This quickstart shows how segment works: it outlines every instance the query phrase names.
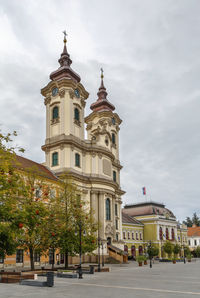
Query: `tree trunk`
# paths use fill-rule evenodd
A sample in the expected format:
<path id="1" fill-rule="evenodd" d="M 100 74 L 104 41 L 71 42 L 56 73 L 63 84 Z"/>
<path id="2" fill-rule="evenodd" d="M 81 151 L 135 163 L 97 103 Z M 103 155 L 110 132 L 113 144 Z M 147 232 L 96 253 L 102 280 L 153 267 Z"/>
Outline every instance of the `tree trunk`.
<path id="1" fill-rule="evenodd" d="M 30 256 L 30 260 L 31 270 L 32 272 L 35 268 L 34 267 L 34 252 L 32 247 L 29 247 Z"/>
<path id="2" fill-rule="evenodd" d="M 65 269 L 69 268 L 68 267 L 68 251 L 66 251 L 65 254 Z"/>

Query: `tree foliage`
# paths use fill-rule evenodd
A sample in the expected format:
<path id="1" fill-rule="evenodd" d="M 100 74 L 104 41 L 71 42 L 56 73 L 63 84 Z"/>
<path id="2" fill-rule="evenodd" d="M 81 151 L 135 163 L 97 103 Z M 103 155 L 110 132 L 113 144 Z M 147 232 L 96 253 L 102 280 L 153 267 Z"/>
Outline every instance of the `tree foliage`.
<path id="1" fill-rule="evenodd" d="M 170 257 L 173 251 L 173 245 L 170 241 L 166 241 L 164 244 L 164 247 L 163 245 L 165 253 L 167 253 L 169 257 Z"/>
<path id="2" fill-rule="evenodd" d="M 158 255 L 159 253 L 159 248 L 153 245 L 149 246 L 148 245 L 147 252 L 149 256 L 149 258 L 151 258 Z"/>
<path id="3" fill-rule="evenodd" d="M 186 225 L 188 226 L 186 227 L 192 227 L 192 225 L 200 226 L 200 219 L 197 215 L 196 212 L 194 212 L 192 218 L 188 217 L 187 217 L 185 221 L 182 222 Z"/>

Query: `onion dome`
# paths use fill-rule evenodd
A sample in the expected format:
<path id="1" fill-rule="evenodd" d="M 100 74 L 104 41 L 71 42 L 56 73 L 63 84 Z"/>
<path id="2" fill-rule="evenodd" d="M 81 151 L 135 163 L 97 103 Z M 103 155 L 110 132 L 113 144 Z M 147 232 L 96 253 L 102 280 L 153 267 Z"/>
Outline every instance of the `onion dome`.
<path id="1" fill-rule="evenodd" d="M 91 104 L 90 108 L 93 112 L 100 111 L 113 111 L 115 110 L 115 106 L 108 101 L 107 98 L 107 94 L 106 89 L 104 85 L 103 78 L 104 78 L 103 73 L 103 69 L 101 69 L 101 85 L 100 85 L 98 93 L 97 92 L 98 97 L 97 101 L 95 103 Z"/>
<path id="2" fill-rule="evenodd" d="M 71 69 L 70 64 L 71 66 L 72 61 L 68 52 L 67 51 L 66 43 L 67 43 L 66 37 L 66 33 L 64 30 L 64 47 L 60 57 L 58 61 L 60 65 L 60 67 L 55 71 L 50 74 L 50 79 L 53 80 L 57 80 L 65 78 L 70 79 L 71 79 L 77 82 L 80 82 L 81 79 L 79 75 Z"/>

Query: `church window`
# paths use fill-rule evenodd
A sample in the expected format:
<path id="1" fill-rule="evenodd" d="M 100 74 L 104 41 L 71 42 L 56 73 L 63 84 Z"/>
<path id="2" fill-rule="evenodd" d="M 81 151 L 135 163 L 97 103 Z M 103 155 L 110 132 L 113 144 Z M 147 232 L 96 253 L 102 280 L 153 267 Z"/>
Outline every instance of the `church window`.
<path id="1" fill-rule="evenodd" d="M 123 232 L 123 239 L 126 239 L 126 234 L 127 233 Z"/>
<path id="2" fill-rule="evenodd" d="M 116 233 L 116 241 L 120 240 L 119 239 L 118 233 Z"/>
<path id="3" fill-rule="evenodd" d="M 166 229 L 166 238 L 168 241 L 169 237 L 169 231 L 167 227 Z"/>
<path id="4" fill-rule="evenodd" d="M 175 239 L 174 230 L 172 227 L 171 234 L 171 239 L 174 240 Z"/>
<path id="5" fill-rule="evenodd" d="M 118 229 L 118 220 L 115 221 L 116 229 L 117 231 Z"/>
<path id="6" fill-rule="evenodd" d="M 114 133 L 112 133 L 112 144 L 116 144 L 116 138 Z"/>
<path id="7" fill-rule="evenodd" d="M 74 118 L 76 121 L 80 121 L 80 114 L 78 108 L 75 108 L 74 111 Z"/>
<path id="8" fill-rule="evenodd" d="M 159 239 L 162 240 L 163 240 L 163 236 L 162 227 L 160 227 L 159 232 Z"/>
<path id="9" fill-rule="evenodd" d="M 52 166 L 54 166 L 58 165 L 58 152 L 54 152 L 52 155 Z"/>
<path id="10" fill-rule="evenodd" d="M 110 204 L 110 200 L 108 197 L 106 200 L 106 220 L 111 220 L 111 211 Z"/>
<path id="11" fill-rule="evenodd" d="M 113 181 L 116 182 L 116 171 L 113 171 Z"/>
<path id="12" fill-rule="evenodd" d="M 130 239 L 130 232 L 128 232 L 128 239 Z"/>
<path id="13" fill-rule="evenodd" d="M 140 233 L 140 240 L 142 240 L 142 233 Z"/>
<path id="14" fill-rule="evenodd" d="M 75 156 L 75 166 L 80 167 L 80 154 L 76 153 Z"/>
<path id="15" fill-rule="evenodd" d="M 58 119 L 59 117 L 59 111 L 58 106 L 55 106 L 53 109 L 52 113 L 52 117 L 53 121 L 54 119 Z"/>
<path id="16" fill-rule="evenodd" d="M 136 231 L 136 240 L 138 240 L 138 233 Z"/>
<path id="17" fill-rule="evenodd" d="M 132 232 L 132 240 L 134 240 L 134 232 Z"/>

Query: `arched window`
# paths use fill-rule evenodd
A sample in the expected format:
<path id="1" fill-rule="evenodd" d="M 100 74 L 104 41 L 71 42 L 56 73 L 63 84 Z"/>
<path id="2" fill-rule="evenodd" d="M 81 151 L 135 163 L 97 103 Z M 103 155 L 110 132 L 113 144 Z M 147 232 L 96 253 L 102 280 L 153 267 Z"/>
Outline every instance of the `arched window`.
<path id="1" fill-rule="evenodd" d="M 169 232 L 167 227 L 166 229 L 166 238 L 168 241 L 169 237 Z"/>
<path id="2" fill-rule="evenodd" d="M 143 247 L 141 246 L 139 246 L 139 255 L 142 255 L 143 253 Z"/>
<path id="3" fill-rule="evenodd" d="M 128 232 L 128 239 L 130 239 L 130 232 Z"/>
<path id="4" fill-rule="evenodd" d="M 131 247 L 131 253 L 134 258 L 136 254 L 136 250 L 134 245 L 132 246 Z"/>
<path id="5" fill-rule="evenodd" d="M 172 227 L 171 234 L 171 239 L 174 240 L 175 239 L 174 230 Z"/>
<path id="6" fill-rule="evenodd" d="M 116 144 L 116 140 L 115 135 L 116 134 L 112 133 L 112 144 Z"/>
<path id="7" fill-rule="evenodd" d="M 75 155 L 75 166 L 80 167 L 80 156 L 77 152 Z"/>
<path id="8" fill-rule="evenodd" d="M 106 200 L 106 220 L 111 220 L 111 213 L 110 204 L 110 200 L 108 197 Z"/>
<path id="9" fill-rule="evenodd" d="M 126 239 L 126 233 L 127 232 L 123 231 L 123 239 Z"/>
<path id="10" fill-rule="evenodd" d="M 59 117 L 59 111 L 58 106 L 55 106 L 53 109 L 52 113 L 52 117 L 53 121 L 54 119 L 58 119 Z"/>
<path id="11" fill-rule="evenodd" d="M 127 252 L 128 254 L 128 246 L 126 245 L 124 245 L 124 252 Z"/>
<path id="12" fill-rule="evenodd" d="M 134 240 L 134 232 L 132 232 L 132 240 Z"/>
<path id="13" fill-rule="evenodd" d="M 78 108 L 75 108 L 74 111 L 74 119 L 78 121 L 80 121 L 80 114 Z"/>
<path id="14" fill-rule="evenodd" d="M 162 240 L 163 240 L 163 236 L 162 227 L 160 227 L 159 232 L 159 239 Z"/>
<path id="15" fill-rule="evenodd" d="M 58 165 L 58 152 L 54 152 L 52 155 L 52 166 L 54 166 Z"/>

